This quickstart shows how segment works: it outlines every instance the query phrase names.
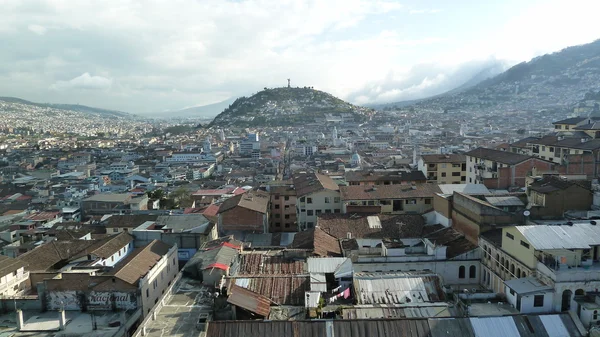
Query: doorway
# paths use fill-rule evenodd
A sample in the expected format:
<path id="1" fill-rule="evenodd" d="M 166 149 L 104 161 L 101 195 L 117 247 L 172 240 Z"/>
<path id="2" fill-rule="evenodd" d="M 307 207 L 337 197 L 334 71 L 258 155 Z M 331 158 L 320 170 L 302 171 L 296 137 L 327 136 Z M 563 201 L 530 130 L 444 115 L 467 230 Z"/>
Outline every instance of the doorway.
<path id="1" fill-rule="evenodd" d="M 572 295 L 572 291 L 567 289 L 568 290 L 564 290 L 562 294 L 562 300 L 561 311 L 567 311 L 571 308 L 570 307 Z"/>

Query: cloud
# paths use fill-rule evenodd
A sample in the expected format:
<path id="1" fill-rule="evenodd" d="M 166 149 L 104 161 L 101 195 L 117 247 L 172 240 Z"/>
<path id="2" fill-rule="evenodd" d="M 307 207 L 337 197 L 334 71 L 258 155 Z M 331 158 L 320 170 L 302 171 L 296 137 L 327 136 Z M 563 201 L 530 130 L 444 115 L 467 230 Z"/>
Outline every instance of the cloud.
<path id="1" fill-rule="evenodd" d="M 4 0 L 0 18 L 0 38 L 3 48 L 0 58 L 0 94 L 47 102 L 73 102 L 132 112 L 173 110 L 253 93 L 264 87 L 285 86 L 289 77 L 293 85 L 314 87 L 355 102 L 371 102 L 432 94 L 465 80 L 471 68 L 458 66 L 474 59 L 484 60 L 495 53 L 498 58 L 521 57 L 573 41 L 580 42 L 596 33 L 592 10 L 576 15 L 577 8 L 585 8 L 585 1 L 573 0 L 577 5 L 570 9 L 557 0 L 542 11 L 551 15 L 532 15 L 540 8 L 528 5 L 508 18 L 502 18 L 503 26 L 478 25 L 478 38 L 467 37 L 468 33 L 455 31 L 465 20 L 455 13 L 464 8 L 408 8 L 395 0 L 202 0 L 179 0 L 165 1 L 121 0 L 117 2 L 46 0 Z M 490 14 L 471 13 L 474 18 Z M 410 18 L 411 13 L 424 15 Z M 566 20 L 569 24 L 555 24 Z"/>
<path id="2" fill-rule="evenodd" d="M 43 26 L 34 24 L 28 26 L 28 29 L 32 32 L 38 35 L 43 35 L 47 32 L 47 28 Z"/>
<path id="3" fill-rule="evenodd" d="M 51 86 L 51 89 L 60 90 L 78 89 L 95 90 L 106 90 L 110 88 L 112 84 L 112 79 L 100 76 L 92 76 L 87 72 L 68 81 L 58 81 Z"/>
<path id="4" fill-rule="evenodd" d="M 409 11 L 409 14 L 413 15 L 418 14 L 434 14 L 442 12 L 442 10 L 440 9 L 413 9 Z"/>

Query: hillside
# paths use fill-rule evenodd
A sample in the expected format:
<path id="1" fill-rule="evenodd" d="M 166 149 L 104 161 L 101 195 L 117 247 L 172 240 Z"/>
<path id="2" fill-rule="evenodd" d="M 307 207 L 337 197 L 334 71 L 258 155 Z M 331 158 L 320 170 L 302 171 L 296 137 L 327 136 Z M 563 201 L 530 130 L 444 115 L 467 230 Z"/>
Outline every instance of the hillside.
<path id="1" fill-rule="evenodd" d="M 14 103 L 42 108 L 48 108 L 67 111 L 71 111 L 84 113 L 96 115 L 105 116 L 127 118 L 132 118 L 137 116 L 124 112 L 104 109 L 85 106 L 84 105 L 66 104 L 37 103 L 18 98 L 12 97 L 0 97 L 0 101 L 3 101 L 7 103 Z"/>
<path id="2" fill-rule="evenodd" d="M 569 47 L 557 52 L 537 57 L 528 62 L 518 64 L 499 74 L 465 90 L 454 90 L 438 96 L 416 102 L 413 106 L 424 108 L 447 110 L 474 111 L 523 110 L 547 108 L 569 109 L 582 100 L 587 92 L 600 89 L 600 40 L 580 46 Z"/>
<path id="3" fill-rule="evenodd" d="M 291 126 L 319 122 L 327 122 L 327 120 L 340 119 L 347 121 L 361 122 L 366 120 L 368 115 L 374 113 L 372 109 L 352 105 L 325 92 L 306 87 L 302 88 L 294 88 L 282 87 L 263 90 L 250 97 L 240 97 L 214 119 L 209 126 L 227 127 L 236 126 Z"/>

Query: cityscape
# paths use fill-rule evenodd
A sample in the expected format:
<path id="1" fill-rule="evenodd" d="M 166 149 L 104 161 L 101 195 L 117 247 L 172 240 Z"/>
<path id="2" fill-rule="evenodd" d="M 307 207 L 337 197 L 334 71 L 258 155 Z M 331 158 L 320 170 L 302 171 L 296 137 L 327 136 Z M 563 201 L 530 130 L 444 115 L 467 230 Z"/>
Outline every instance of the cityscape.
<path id="1" fill-rule="evenodd" d="M 208 69 L 202 81 L 213 82 L 215 96 L 208 104 L 167 107 L 173 99 L 185 100 L 186 69 L 176 69 L 182 90 L 152 88 L 156 95 L 137 101 L 139 111 L 118 104 L 145 91 L 101 72 L 47 86 L 57 100 L 0 88 L 0 153 L 0 334 L 8 336 L 161 337 L 313 336 L 350 337 L 534 336 L 565 337 L 600 337 L 600 40 L 571 44 L 512 63 L 510 67 L 477 69 L 444 92 L 407 96 L 408 87 L 387 95 L 385 85 L 360 93 L 329 87 L 322 71 L 311 78 L 290 67 L 288 77 L 273 71 L 257 87 L 252 70 L 240 82 L 248 86 L 225 99 L 219 95 L 241 66 L 236 63 L 231 73 L 218 67 L 224 81 L 213 79 Z M 399 9 L 391 2 L 385 11 L 363 6 L 343 15 L 383 15 L 392 10 L 405 10 L 408 15 L 435 15 L 443 10 Z M 55 26 L 27 26 L 31 34 L 49 37 Z M 143 65 L 122 65 L 134 75 Z M 118 92 L 102 106 L 95 99 Z M 81 96 L 61 101 L 69 89 Z M 169 66 L 176 68 L 179 56 L 171 56 Z M 296 36 L 293 43 L 309 43 Z"/>

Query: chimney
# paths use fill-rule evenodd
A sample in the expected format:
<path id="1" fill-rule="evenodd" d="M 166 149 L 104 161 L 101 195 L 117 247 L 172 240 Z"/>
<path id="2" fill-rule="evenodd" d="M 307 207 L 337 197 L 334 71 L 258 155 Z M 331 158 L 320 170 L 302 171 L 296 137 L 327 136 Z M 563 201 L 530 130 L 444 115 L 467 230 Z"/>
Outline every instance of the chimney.
<path id="1" fill-rule="evenodd" d="M 18 309 L 16 313 L 17 315 L 17 322 L 18 330 L 21 331 L 23 329 L 24 325 L 23 314 L 22 310 Z"/>
<path id="2" fill-rule="evenodd" d="M 64 310 L 59 310 L 59 315 L 60 331 L 65 330 L 66 324 L 66 315 Z"/>

